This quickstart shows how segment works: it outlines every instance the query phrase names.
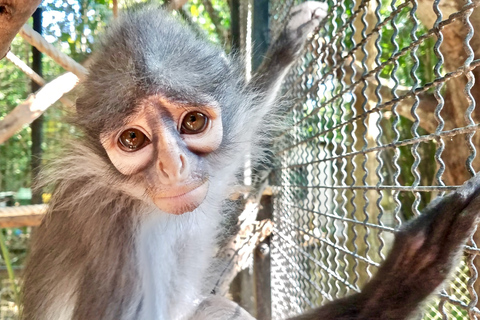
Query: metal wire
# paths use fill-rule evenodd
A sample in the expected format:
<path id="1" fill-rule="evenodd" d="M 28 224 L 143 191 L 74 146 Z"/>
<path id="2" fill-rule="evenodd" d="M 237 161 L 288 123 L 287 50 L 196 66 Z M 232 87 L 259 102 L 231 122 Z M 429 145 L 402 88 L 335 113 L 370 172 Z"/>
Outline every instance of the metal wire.
<path id="1" fill-rule="evenodd" d="M 284 84 L 285 99 L 291 103 L 286 113 L 293 125 L 278 135 L 275 145 L 273 169 L 270 180 L 274 193 L 274 211 L 275 231 L 272 243 L 272 294 L 274 319 L 282 319 L 359 290 L 375 273 L 392 244 L 394 231 L 404 222 L 420 214 L 422 208 L 436 196 L 455 189 L 479 170 L 480 162 L 476 154 L 479 144 L 480 112 L 476 110 L 475 69 L 480 63 L 474 55 L 480 48 L 472 47 L 472 38 L 477 25 L 469 20 L 480 4 L 480 0 L 466 1 L 455 8 L 449 0 L 420 1 L 412 0 L 329 0 L 329 13 L 307 45 L 303 58 L 293 67 Z M 480 286 L 475 286 L 479 262 L 474 259 L 480 253 L 473 235 L 453 279 L 425 309 L 424 319 L 476 319 L 480 314 L 477 296 Z M 290 0 L 270 0 L 270 28 L 273 39 L 283 30 L 289 11 L 297 2 Z"/>

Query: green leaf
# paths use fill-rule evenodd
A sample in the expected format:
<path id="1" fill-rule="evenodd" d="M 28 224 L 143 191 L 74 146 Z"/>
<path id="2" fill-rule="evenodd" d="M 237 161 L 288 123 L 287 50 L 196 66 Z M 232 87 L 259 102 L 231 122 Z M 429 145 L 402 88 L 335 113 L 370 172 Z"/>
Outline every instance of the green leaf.
<path id="1" fill-rule="evenodd" d="M 191 13 L 193 17 L 198 17 L 199 15 L 199 10 L 197 6 L 196 5 L 192 5 L 190 8 L 190 13 Z"/>

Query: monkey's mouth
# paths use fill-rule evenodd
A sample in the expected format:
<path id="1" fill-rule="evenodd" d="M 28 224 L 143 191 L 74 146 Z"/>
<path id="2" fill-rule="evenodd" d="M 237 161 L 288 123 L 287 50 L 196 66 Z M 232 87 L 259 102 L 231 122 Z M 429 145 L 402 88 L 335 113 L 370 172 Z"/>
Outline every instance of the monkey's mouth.
<path id="1" fill-rule="evenodd" d="M 167 194 L 162 193 L 157 196 L 153 199 L 156 206 L 161 210 L 168 213 L 179 215 L 195 210 L 204 200 L 206 196 L 208 189 L 208 179 L 192 186 L 182 187 Z"/>

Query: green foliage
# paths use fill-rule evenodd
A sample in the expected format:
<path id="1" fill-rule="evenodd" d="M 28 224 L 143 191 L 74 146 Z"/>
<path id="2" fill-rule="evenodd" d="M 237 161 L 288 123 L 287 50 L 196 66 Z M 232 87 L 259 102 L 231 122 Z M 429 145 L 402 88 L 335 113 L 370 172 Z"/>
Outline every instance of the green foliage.
<path id="1" fill-rule="evenodd" d="M 53 41 L 58 41 L 63 51 L 72 57 L 75 61 L 83 61 L 91 53 L 95 38 L 104 28 L 106 24 L 112 17 L 112 13 L 109 7 L 109 1 L 103 0 L 81 0 L 77 1 L 71 0 L 67 1 L 57 0 L 47 0 L 42 3 L 44 10 L 44 33 L 46 38 Z"/>
<path id="2" fill-rule="evenodd" d="M 427 38 L 419 44 L 417 48 L 410 47 L 414 40 L 427 33 L 427 28 L 414 19 L 411 15 L 411 8 L 406 6 L 388 23 L 382 27 L 380 35 L 380 41 L 381 53 L 380 62 L 386 64 L 382 71 L 380 76 L 386 79 L 390 79 L 395 65 L 394 61 L 398 56 L 398 68 L 395 75 L 398 80 L 400 85 L 409 86 L 417 85 L 422 86 L 429 82 L 433 81 L 433 68 L 438 60 L 434 53 L 433 49 L 436 39 L 431 36 Z M 380 11 L 382 18 L 384 19 L 390 16 L 393 11 L 390 6 L 384 4 Z M 415 83 L 415 79 L 410 72 L 416 69 L 415 75 L 418 79 L 418 83 Z"/>
<path id="3" fill-rule="evenodd" d="M 0 144 L 0 191 L 17 191 L 21 186 L 30 186 L 30 146 L 31 144 L 29 127 L 19 132 L 3 144 Z M 0 120 L 4 118 L 12 109 L 26 98 L 30 89 L 30 82 L 26 75 L 13 64 L 5 59 L 0 60 Z M 12 43 L 12 51 L 16 53 L 23 61 L 28 61 L 30 52 L 30 47 L 24 44 L 18 36 Z"/>
<path id="4" fill-rule="evenodd" d="M 220 45 L 224 45 L 229 46 L 228 39 L 228 35 L 230 28 L 230 9 L 228 4 L 228 0 L 210 0 L 214 11 L 219 20 L 217 24 L 215 24 L 214 20 L 207 11 L 204 4 L 204 1 L 200 0 L 187 1 L 182 11 L 191 19 L 191 22 L 200 27 L 211 41 Z"/>

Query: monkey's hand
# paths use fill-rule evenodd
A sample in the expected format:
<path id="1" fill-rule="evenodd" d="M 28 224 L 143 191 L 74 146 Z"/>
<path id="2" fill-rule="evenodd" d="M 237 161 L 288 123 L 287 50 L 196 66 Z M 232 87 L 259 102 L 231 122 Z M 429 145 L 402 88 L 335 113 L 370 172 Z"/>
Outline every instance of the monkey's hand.
<path id="1" fill-rule="evenodd" d="M 273 59 L 275 62 L 275 57 L 280 62 L 286 65 L 294 61 L 296 57 L 301 51 L 308 36 L 318 27 L 320 22 L 327 16 L 328 8 L 328 3 L 308 1 L 292 7 L 287 22 L 284 29 L 276 40 L 272 44 L 267 55 L 267 59 Z"/>
<path id="2" fill-rule="evenodd" d="M 293 7 L 290 13 L 288 21 L 282 34 L 279 39 L 279 41 L 285 41 L 284 45 L 288 46 L 294 53 L 298 53 L 302 48 L 306 39 L 318 26 L 321 21 L 327 16 L 328 8 L 328 3 L 308 1 Z"/>
<path id="3" fill-rule="evenodd" d="M 326 320 L 361 320 L 374 319 L 401 320 L 410 318 L 417 310 L 421 303 L 445 281 L 458 261 L 466 242 L 473 231 L 480 214 L 480 174 L 463 184 L 461 188 L 445 197 L 437 199 L 428 205 L 419 217 L 403 226 L 397 233 L 392 250 L 374 278 L 366 285 L 362 292 L 328 304 L 308 314 L 294 319 L 301 320 L 321 319 Z"/>
<path id="4" fill-rule="evenodd" d="M 375 303 L 371 298 L 363 311 L 365 318 L 373 319 L 377 314 L 383 319 L 398 319 L 398 315 L 406 316 L 416 310 L 420 302 L 426 298 L 445 281 L 456 264 L 466 242 L 473 231 L 480 213 L 480 174 L 468 181 L 456 191 L 443 198 L 436 199 L 424 209 L 422 215 L 404 226 L 397 232 L 394 244 L 391 252 L 376 276 L 364 289 L 365 295 L 371 295 L 379 299 L 384 299 L 386 303 Z"/>
<path id="5" fill-rule="evenodd" d="M 261 65 L 256 71 L 254 76 L 250 84 L 256 91 L 263 91 L 269 96 L 274 97 L 284 76 L 285 76 L 290 67 L 299 55 L 309 34 L 311 34 L 319 24 L 327 15 L 328 7 L 327 3 L 308 1 L 292 7 L 287 23 L 277 39 L 272 42 Z"/>

